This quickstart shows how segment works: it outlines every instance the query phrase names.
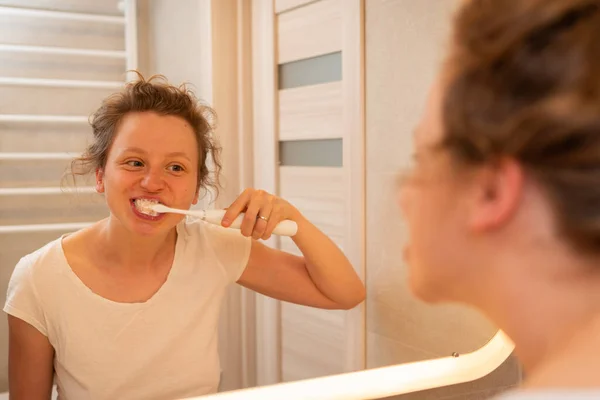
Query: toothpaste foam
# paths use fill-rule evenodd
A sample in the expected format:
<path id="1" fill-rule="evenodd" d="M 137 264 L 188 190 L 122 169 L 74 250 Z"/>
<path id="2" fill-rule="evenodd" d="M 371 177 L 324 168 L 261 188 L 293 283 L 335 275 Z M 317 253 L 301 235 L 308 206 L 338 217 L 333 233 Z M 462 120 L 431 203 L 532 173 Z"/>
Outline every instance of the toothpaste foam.
<path id="1" fill-rule="evenodd" d="M 160 214 L 153 210 L 152 206 L 160 203 L 156 202 L 158 201 L 147 199 L 136 199 L 135 202 L 135 206 L 137 210 L 143 214 L 145 214 L 151 216 L 157 216 Z"/>

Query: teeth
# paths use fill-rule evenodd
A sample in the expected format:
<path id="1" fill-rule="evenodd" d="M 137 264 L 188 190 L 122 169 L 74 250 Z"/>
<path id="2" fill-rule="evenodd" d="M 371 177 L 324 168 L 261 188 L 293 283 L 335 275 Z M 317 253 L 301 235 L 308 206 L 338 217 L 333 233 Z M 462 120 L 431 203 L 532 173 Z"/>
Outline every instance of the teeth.
<path id="1" fill-rule="evenodd" d="M 151 216 L 156 216 L 160 214 L 155 211 L 154 211 L 152 207 L 157 204 L 158 204 L 158 201 L 149 199 L 136 199 L 135 202 L 135 206 L 137 210 L 144 214 Z"/>

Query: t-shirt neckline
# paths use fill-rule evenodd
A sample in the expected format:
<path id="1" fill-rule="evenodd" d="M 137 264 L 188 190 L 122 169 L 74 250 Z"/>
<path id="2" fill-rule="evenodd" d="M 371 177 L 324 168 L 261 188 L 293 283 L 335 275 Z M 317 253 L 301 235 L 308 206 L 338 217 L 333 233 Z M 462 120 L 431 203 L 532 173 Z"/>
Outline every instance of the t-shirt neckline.
<path id="1" fill-rule="evenodd" d="M 164 283 L 161 286 L 148 300 L 141 302 L 121 302 L 109 299 L 98 294 L 85 284 L 73 270 L 68 261 L 62 243 L 63 238 L 67 236 L 68 232 L 62 235 L 57 239 L 57 249 L 60 254 L 60 258 L 64 268 L 68 276 L 76 285 L 90 296 L 104 303 L 119 307 L 136 308 L 147 307 L 159 300 L 168 290 L 179 268 L 179 260 L 181 257 L 183 242 L 185 239 L 183 236 L 185 229 L 181 229 L 181 223 L 176 225 L 177 239 L 176 237 L 175 251 L 171 268 Z"/>

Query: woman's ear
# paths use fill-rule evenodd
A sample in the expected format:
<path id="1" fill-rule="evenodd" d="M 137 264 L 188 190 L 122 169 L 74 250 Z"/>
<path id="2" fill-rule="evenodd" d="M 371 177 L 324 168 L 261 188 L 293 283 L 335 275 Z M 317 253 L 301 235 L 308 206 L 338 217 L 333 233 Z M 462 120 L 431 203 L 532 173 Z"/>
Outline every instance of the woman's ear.
<path id="1" fill-rule="evenodd" d="M 104 176 L 104 172 L 101 168 L 97 168 L 95 173 L 96 179 L 96 183 L 95 187 L 97 192 L 100 193 L 104 193 L 104 184 L 103 180 Z"/>
<path id="2" fill-rule="evenodd" d="M 516 212 L 519 206 L 523 191 L 524 181 L 524 172 L 522 166 L 514 160 L 510 159 L 504 159 L 496 164 L 482 169 L 475 178 L 476 185 L 476 194 L 471 213 L 471 228 L 477 231 L 493 230 L 505 224 Z"/>

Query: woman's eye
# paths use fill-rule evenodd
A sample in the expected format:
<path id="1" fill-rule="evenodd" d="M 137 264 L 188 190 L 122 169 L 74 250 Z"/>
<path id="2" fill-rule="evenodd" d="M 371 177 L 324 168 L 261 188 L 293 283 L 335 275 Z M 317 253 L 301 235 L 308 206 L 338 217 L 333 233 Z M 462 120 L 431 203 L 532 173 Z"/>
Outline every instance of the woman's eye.
<path id="1" fill-rule="evenodd" d="M 184 171 L 184 168 L 180 165 L 175 164 L 170 166 L 169 169 L 174 172 L 180 172 Z"/>
<path id="2" fill-rule="evenodd" d="M 143 166 L 143 163 L 141 161 L 137 160 L 128 160 L 126 164 L 133 167 L 139 167 Z"/>

